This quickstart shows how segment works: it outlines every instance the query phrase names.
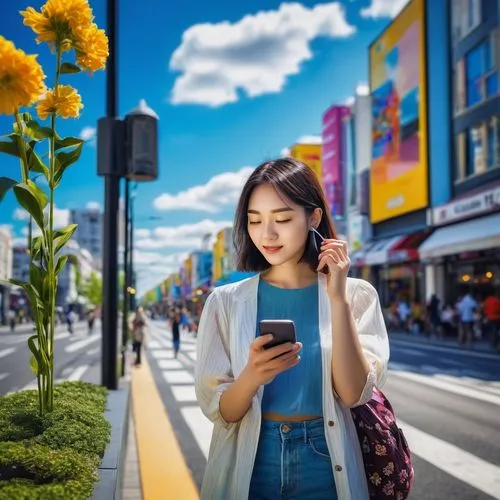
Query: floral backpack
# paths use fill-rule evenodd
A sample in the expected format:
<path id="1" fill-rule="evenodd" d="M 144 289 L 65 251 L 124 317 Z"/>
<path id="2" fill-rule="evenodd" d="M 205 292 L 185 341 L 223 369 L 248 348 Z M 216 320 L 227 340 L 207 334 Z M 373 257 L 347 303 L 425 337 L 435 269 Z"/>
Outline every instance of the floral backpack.
<path id="1" fill-rule="evenodd" d="M 389 401 L 379 389 L 375 388 L 371 399 L 367 404 L 350 409 L 356 429 L 362 452 L 370 499 L 388 499 L 405 500 L 409 495 L 414 479 L 414 472 L 410 450 L 402 430 L 398 427 L 393 409 Z"/>

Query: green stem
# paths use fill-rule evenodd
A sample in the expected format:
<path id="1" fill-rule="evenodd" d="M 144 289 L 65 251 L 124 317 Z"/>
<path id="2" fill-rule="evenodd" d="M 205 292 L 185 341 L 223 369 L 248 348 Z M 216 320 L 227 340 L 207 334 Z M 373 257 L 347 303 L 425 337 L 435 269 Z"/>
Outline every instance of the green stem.
<path id="1" fill-rule="evenodd" d="M 20 135 L 17 138 L 18 147 L 21 155 L 21 166 L 22 182 L 27 185 L 29 176 L 29 168 L 27 158 L 26 150 L 26 146 L 23 137 L 23 123 L 20 116 L 18 111 L 15 112 L 15 117 L 19 132 Z"/>
<path id="2" fill-rule="evenodd" d="M 49 250 L 48 271 L 50 286 L 50 320 L 49 331 L 50 341 L 48 342 L 49 350 L 49 354 L 50 374 L 48 378 L 48 410 L 53 411 L 54 383 L 54 345 L 55 323 L 55 307 L 56 287 L 55 264 L 55 251 L 53 238 L 54 220 L 54 197 L 55 193 L 54 184 L 54 177 L 56 165 L 55 158 L 55 136 L 56 112 L 52 112 L 51 119 L 50 156 L 49 173 L 49 225 L 47 237 Z M 54 87 L 54 93 L 57 98 L 61 63 L 61 51 L 60 44 L 57 44 L 56 52 L 57 56 L 55 84 Z"/>

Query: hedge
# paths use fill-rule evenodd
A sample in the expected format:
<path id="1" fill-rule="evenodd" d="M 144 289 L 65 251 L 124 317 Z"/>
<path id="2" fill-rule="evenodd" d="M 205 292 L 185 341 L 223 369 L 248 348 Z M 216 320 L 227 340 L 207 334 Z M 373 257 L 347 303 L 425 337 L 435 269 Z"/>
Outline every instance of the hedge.
<path id="1" fill-rule="evenodd" d="M 81 382 L 65 382 L 56 386 L 54 392 L 54 411 L 41 418 L 38 413 L 38 396 L 36 390 L 29 390 L 0 397 L 0 500 L 86 500 L 91 497 L 98 474 L 98 467 L 110 438 L 111 427 L 104 415 L 106 407 L 107 392 L 105 388 Z"/>

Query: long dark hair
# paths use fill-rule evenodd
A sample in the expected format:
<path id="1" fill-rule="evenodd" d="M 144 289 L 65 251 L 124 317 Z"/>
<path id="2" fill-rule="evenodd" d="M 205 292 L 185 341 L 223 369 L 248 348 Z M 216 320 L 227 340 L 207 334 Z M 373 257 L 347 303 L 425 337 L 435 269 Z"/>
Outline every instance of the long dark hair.
<path id="1" fill-rule="evenodd" d="M 236 211 L 233 229 L 233 240 L 235 251 L 237 269 L 243 271 L 262 271 L 267 269 L 271 266 L 253 243 L 248 233 L 248 208 L 251 195 L 256 187 L 263 184 L 268 184 L 272 186 L 280 193 L 297 205 L 304 207 L 307 215 L 311 215 L 316 208 L 322 209 L 323 214 L 317 230 L 324 237 L 328 239 L 336 239 L 337 235 L 324 194 L 322 187 L 313 171 L 305 164 L 293 158 L 288 157 L 262 163 L 251 174 L 243 188 Z M 314 247 L 310 236 L 307 241 L 305 251 L 299 262 L 307 262 L 314 271 L 318 264 L 318 253 Z"/>

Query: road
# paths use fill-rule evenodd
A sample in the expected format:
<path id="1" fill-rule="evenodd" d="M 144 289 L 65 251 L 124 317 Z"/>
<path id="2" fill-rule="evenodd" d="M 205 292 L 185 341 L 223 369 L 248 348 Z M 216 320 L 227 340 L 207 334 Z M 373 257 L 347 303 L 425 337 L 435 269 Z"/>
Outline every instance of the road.
<path id="1" fill-rule="evenodd" d="M 101 341 L 100 324 L 95 325 L 94 333 L 89 336 L 87 332 L 87 326 L 84 322 L 75 324 L 73 336 L 69 334 L 65 325 L 57 327 L 55 337 L 55 349 L 54 353 L 55 365 L 55 376 L 57 380 L 80 380 L 96 384 L 100 383 L 101 375 L 100 365 L 101 361 Z M 6 329 L 0 330 L 0 395 L 28 388 L 37 388 L 36 380 L 30 368 L 29 363 L 31 353 L 27 345 L 27 340 L 33 333 L 31 327 L 24 325 L 12 334 Z"/>
<path id="2" fill-rule="evenodd" d="M 483 500 L 500 499 L 500 355 L 464 352 L 454 349 L 422 345 L 401 341 L 392 341 L 390 371 L 384 391 L 390 399 L 413 452 L 416 478 L 410 500 Z M 156 322 L 151 325 L 149 345 L 146 351 L 160 394 L 196 483 L 200 485 L 207 458 L 212 426 L 198 408 L 195 397 L 193 371 L 196 360 L 195 339 L 189 334 L 183 334 L 181 352 L 177 360 L 173 359 L 169 331 L 162 323 Z"/>

